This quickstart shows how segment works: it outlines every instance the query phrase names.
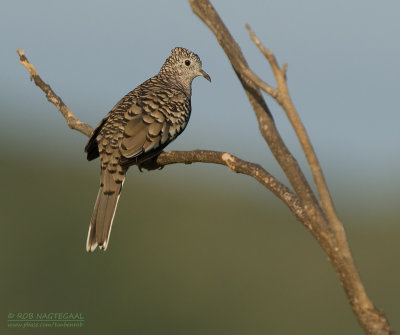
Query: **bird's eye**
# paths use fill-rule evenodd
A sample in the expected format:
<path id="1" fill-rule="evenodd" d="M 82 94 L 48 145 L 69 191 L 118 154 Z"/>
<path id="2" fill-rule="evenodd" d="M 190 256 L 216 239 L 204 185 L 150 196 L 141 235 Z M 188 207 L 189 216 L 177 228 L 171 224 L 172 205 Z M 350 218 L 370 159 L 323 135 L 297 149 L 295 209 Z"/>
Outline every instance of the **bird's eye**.
<path id="1" fill-rule="evenodd" d="M 188 66 L 191 64 L 190 60 L 185 60 L 185 65 Z"/>

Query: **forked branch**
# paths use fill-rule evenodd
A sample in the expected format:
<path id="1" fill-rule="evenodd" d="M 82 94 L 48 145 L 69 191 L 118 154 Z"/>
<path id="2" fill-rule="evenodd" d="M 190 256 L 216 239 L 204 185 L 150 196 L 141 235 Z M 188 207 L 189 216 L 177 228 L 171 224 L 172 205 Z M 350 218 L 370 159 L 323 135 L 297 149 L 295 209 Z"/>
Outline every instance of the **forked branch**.
<path id="1" fill-rule="evenodd" d="M 338 220 L 318 161 L 310 141 L 293 104 L 290 97 L 286 81 L 287 64 L 280 68 L 274 54 L 264 47 L 248 26 L 252 39 L 260 49 L 269 62 L 277 82 L 277 89 L 267 84 L 251 71 L 238 45 L 212 5 L 208 0 L 189 0 L 193 11 L 209 28 L 214 34 L 218 42 L 226 54 L 240 81 L 259 122 L 260 131 L 289 180 L 301 202 L 314 235 L 330 259 L 342 283 L 352 308 L 362 328 L 369 334 L 389 334 L 393 333 L 384 313 L 374 307 L 372 302 L 367 295 L 353 260 L 342 223 Z M 316 184 L 322 205 L 321 207 L 306 180 L 298 164 L 283 142 L 272 118 L 269 110 L 258 89 L 263 90 L 274 98 L 284 109 L 298 137 L 306 156 Z"/>
<path id="2" fill-rule="evenodd" d="M 331 197 L 319 162 L 306 130 L 292 101 L 289 92 L 286 75 L 287 71 L 287 63 L 280 67 L 273 52 L 265 47 L 260 41 L 248 24 L 246 26 L 250 34 L 250 37 L 268 61 L 276 79 L 277 88 L 273 88 L 263 81 L 250 70 L 245 73 L 256 82 L 256 85 L 274 98 L 281 106 L 285 112 L 298 138 L 306 157 L 316 185 L 323 210 L 336 234 L 336 238 L 340 240 L 345 239 L 344 232 L 342 225 L 337 217 Z"/>

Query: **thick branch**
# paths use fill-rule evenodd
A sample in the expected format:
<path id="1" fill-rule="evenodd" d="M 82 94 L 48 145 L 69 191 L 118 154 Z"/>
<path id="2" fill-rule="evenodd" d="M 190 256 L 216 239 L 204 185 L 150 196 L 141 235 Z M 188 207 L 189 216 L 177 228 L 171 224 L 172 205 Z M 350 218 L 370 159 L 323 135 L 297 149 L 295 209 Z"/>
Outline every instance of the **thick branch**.
<path id="1" fill-rule="evenodd" d="M 30 63 L 21 49 L 18 49 L 17 52 L 20 57 L 20 63 L 29 71 L 31 78 L 34 82 L 45 94 L 48 101 L 55 105 L 57 109 L 61 112 L 65 119 L 69 128 L 74 129 L 89 137 L 93 133 L 93 128 L 89 125 L 78 120 L 75 116 L 70 110 L 64 103 L 60 97 L 54 93 L 50 86 L 43 81 L 38 74 L 35 66 Z"/>

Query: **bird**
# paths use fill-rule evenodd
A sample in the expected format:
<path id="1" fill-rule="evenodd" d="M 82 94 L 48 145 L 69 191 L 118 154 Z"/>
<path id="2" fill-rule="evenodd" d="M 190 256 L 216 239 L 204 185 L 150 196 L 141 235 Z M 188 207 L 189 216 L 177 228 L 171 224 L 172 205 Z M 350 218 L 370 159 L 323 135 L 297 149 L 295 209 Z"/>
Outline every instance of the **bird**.
<path id="1" fill-rule="evenodd" d="M 175 47 L 162 66 L 159 73 L 147 80 L 124 96 L 101 121 L 93 132 L 85 148 L 88 162 L 100 157 L 101 162 L 100 185 L 89 227 L 86 248 L 88 252 L 94 251 L 98 245 L 101 250 L 106 250 L 108 245 L 113 221 L 117 205 L 129 166 L 136 165 L 140 168 L 153 159 L 172 141 L 185 129 L 191 114 L 191 86 L 194 78 L 201 76 L 211 82 L 211 78 L 202 68 L 202 63 L 198 55 L 184 47 Z"/>

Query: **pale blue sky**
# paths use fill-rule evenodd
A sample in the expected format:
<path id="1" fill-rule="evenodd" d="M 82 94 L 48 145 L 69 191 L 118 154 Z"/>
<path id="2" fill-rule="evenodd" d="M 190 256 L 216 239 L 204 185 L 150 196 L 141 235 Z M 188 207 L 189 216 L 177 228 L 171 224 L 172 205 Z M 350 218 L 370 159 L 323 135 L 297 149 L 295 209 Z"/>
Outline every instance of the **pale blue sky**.
<path id="1" fill-rule="evenodd" d="M 229 151 L 243 158 L 263 163 L 271 172 L 279 175 L 278 168 L 268 153 L 258 131 L 254 115 L 235 75 L 211 32 L 191 11 L 187 1 L 53 1 L 3 0 L 0 5 L 0 43 L 1 47 L 0 82 L 1 141 L 15 143 L 16 151 L 26 152 L 37 142 L 62 143 L 66 152 L 81 149 L 86 142 L 82 135 L 68 131 L 59 113 L 45 100 L 43 94 L 28 79 L 27 71 L 20 66 L 15 50 L 21 47 L 40 73 L 79 118 L 94 126 L 123 95 L 157 72 L 173 46 L 183 46 L 196 52 L 202 59 L 204 68 L 212 78 L 211 84 L 201 78 L 193 83 L 192 116 L 186 132 L 168 148 L 173 149 L 212 149 Z M 240 45 L 250 65 L 260 76 L 273 83 L 267 62 L 248 38 L 244 23 L 249 23 L 263 43 L 275 52 L 279 61 L 289 63 L 289 86 L 296 106 L 313 142 L 329 180 L 363 181 L 368 179 L 372 188 L 375 182 L 381 181 L 395 192 L 399 187 L 400 152 L 400 117 L 398 104 L 400 44 L 400 2 L 396 0 L 374 1 L 370 0 L 330 1 L 311 0 L 229 1 L 216 0 L 212 2 Z M 291 131 L 280 109 L 267 98 L 281 132 L 301 163 L 303 159 Z"/>

